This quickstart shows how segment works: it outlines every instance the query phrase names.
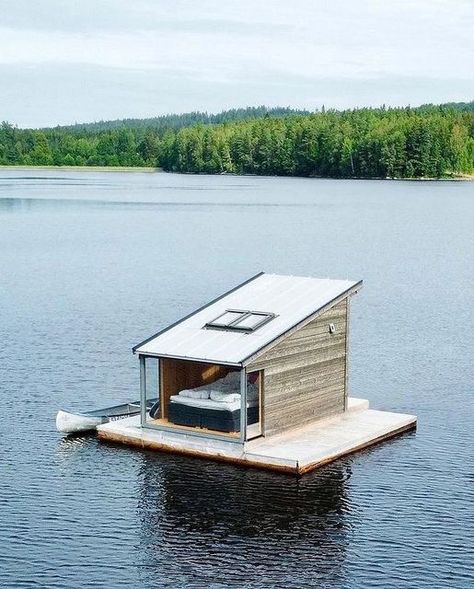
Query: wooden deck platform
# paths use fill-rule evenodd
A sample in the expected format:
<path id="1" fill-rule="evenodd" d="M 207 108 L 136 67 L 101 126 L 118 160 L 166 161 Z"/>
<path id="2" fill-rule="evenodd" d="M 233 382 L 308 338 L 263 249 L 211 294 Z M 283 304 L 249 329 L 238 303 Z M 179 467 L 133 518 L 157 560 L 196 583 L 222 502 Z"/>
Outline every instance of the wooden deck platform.
<path id="1" fill-rule="evenodd" d="M 105 424 L 97 428 L 99 437 L 103 440 L 162 451 L 193 455 L 209 459 L 233 462 L 243 465 L 298 474 L 302 474 L 347 455 L 416 427 L 416 416 L 369 409 L 368 401 L 350 398 L 347 412 L 337 417 L 313 423 L 288 433 L 267 438 L 258 438 L 243 445 L 224 438 L 220 439 L 203 438 L 179 432 L 162 431 L 140 427 L 138 416 Z"/>

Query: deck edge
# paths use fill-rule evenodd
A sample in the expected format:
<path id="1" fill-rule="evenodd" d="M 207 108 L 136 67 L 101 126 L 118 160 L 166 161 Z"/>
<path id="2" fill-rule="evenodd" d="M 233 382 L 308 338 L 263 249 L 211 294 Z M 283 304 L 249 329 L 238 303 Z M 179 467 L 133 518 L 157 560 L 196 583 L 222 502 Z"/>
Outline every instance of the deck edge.
<path id="1" fill-rule="evenodd" d="M 175 454 L 228 463 L 244 467 L 254 468 L 299 476 L 303 475 L 333 462 L 345 456 L 359 452 L 369 447 L 417 428 L 417 417 L 410 414 L 404 424 L 392 430 L 386 431 L 374 437 L 351 447 L 347 447 L 324 458 L 308 462 L 301 462 L 301 460 L 284 459 L 256 453 L 247 454 L 244 450 L 240 455 L 230 455 L 216 449 L 210 450 L 171 445 L 158 440 L 144 438 L 140 432 L 132 432 L 125 434 L 106 428 L 98 427 L 98 436 L 102 441 L 126 445 L 139 448 Z"/>
<path id="2" fill-rule="evenodd" d="M 245 467 L 257 468 L 263 470 L 269 470 L 287 474 L 298 475 L 298 463 L 290 464 L 271 464 L 266 462 L 252 461 L 244 457 L 239 457 L 201 451 L 194 449 L 188 449 L 181 447 L 175 447 L 153 440 L 145 440 L 141 437 L 127 436 L 111 431 L 103 430 L 98 430 L 98 436 L 100 440 L 145 449 L 186 456 L 190 456 L 202 459 L 234 464 Z"/>
<path id="3" fill-rule="evenodd" d="M 416 429 L 417 425 L 417 416 L 411 416 L 411 420 L 407 423 L 393 430 L 387 432 L 357 445 L 351 448 L 348 448 L 342 451 L 326 457 L 323 459 L 299 465 L 297 473 L 298 475 L 302 475 L 331 463 L 341 458 L 361 451 L 371 446 L 401 435 L 406 432 Z"/>

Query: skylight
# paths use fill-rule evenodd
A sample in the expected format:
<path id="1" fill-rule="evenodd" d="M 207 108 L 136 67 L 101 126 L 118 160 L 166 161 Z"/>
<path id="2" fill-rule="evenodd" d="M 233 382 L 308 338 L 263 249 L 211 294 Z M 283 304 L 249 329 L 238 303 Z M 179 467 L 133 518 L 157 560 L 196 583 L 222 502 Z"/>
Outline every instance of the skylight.
<path id="1" fill-rule="evenodd" d="M 275 317 L 276 316 L 272 313 L 256 311 L 234 310 L 227 310 L 215 319 L 207 323 L 204 327 L 209 328 L 233 331 L 252 332 L 259 328 Z"/>

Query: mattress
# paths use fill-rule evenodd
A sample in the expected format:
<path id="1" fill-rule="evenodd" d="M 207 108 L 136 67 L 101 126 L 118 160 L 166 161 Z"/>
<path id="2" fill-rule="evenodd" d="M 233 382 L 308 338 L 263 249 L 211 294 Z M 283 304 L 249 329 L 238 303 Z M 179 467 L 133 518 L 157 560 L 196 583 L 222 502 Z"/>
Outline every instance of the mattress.
<path id="1" fill-rule="evenodd" d="M 177 425 L 189 426 L 191 427 L 230 433 L 240 431 L 240 402 L 236 401 L 232 403 L 217 402 L 210 399 L 193 399 L 176 395 L 171 397 L 168 406 L 168 417 L 169 421 Z M 258 422 L 259 418 L 259 412 L 258 401 L 248 402 L 247 415 L 247 423 L 252 424 Z"/>

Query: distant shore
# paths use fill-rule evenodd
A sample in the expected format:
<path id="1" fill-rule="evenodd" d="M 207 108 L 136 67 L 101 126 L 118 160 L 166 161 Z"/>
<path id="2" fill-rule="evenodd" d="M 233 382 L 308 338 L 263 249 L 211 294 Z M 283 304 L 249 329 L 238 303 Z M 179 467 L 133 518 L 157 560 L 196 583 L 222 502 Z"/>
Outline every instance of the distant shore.
<path id="1" fill-rule="evenodd" d="M 157 172 L 163 172 L 161 168 L 150 167 L 106 166 L 62 166 L 46 165 L 42 166 L 20 165 L 0 165 L 0 170 L 11 171 L 21 170 L 28 171 L 48 170 L 67 171 L 96 172 L 144 172 L 148 173 Z"/>
<path id="2" fill-rule="evenodd" d="M 157 173 L 166 173 L 162 168 L 154 167 L 112 166 L 62 166 L 46 165 L 42 166 L 20 165 L 0 165 L 0 171 L 16 171 L 20 170 L 27 171 L 41 171 L 94 172 L 106 172 Z M 186 172 L 170 172 L 185 175 L 216 175 L 251 177 L 271 177 L 273 178 L 280 177 L 284 178 L 291 177 L 348 180 L 377 180 L 400 181 L 425 181 L 429 182 L 438 181 L 474 181 L 474 173 L 470 174 L 462 174 L 440 177 L 389 178 L 361 177 L 336 178 L 323 176 L 261 176 L 253 174 L 235 174 L 231 173 L 211 174 L 205 174 Z"/>

